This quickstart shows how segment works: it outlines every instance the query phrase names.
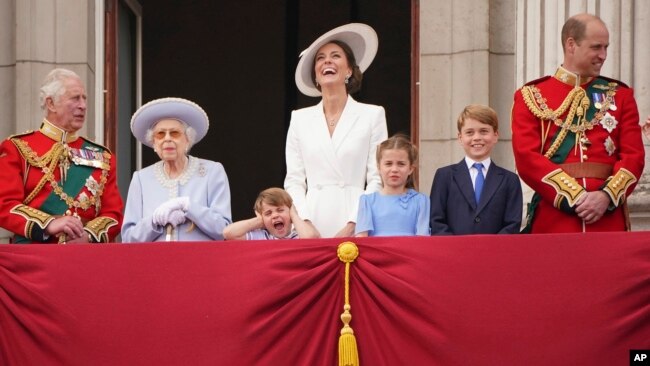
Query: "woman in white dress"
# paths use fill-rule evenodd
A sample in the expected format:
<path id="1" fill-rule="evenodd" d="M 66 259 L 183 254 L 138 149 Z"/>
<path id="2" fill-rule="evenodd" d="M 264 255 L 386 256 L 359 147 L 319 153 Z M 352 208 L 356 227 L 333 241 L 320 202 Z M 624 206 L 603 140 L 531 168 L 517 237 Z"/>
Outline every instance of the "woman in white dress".
<path id="1" fill-rule="evenodd" d="M 349 95 L 360 89 L 363 74 L 376 55 L 378 43 L 376 32 L 366 24 L 352 23 L 333 29 L 320 37 L 301 53 L 295 76 L 296 84 L 304 95 L 323 98 L 317 105 L 293 111 L 286 144 L 286 157 L 287 173 L 284 186 L 291 196 L 300 216 L 306 220 L 310 220 L 324 237 L 345 237 L 354 235 L 359 198 L 362 194 L 375 192 L 382 187 L 375 160 L 376 146 L 387 138 L 385 111 L 381 106 L 359 103 Z"/>
<path id="2" fill-rule="evenodd" d="M 199 141 L 207 134 L 209 123 L 207 115 L 201 107 L 191 101 L 179 98 L 162 98 L 150 102 L 144 105 L 135 112 L 131 121 L 131 128 L 134 135 L 141 143 L 154 149 L 161 161 L 134 173 L 129 189 L 121 234 L 123 242 L 186 241 L 223 240 L 223 229 L 232 222 L 229 183 L 223 166 L 219 163 L 190 156 L 189 151 L 193 144 Z"/>

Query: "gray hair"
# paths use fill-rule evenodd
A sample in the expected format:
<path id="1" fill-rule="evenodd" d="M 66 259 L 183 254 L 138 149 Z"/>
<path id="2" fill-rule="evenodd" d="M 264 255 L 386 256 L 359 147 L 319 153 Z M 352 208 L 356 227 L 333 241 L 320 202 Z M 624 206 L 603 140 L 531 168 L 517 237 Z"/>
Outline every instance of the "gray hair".
<path id="1" fill-rule="evenodd" d="M 190 151 L 196 141 L 197 134 L 196 130 L 183 121 L 177 119 L 173 119 L 181 123 L 184 128 L 184 132 L 188 140 L 188 148 L 186 154 Z M 145 136 L 145 141 L 153 147 L 153 140 L 154 131 L 153 131 L 155 127 L 159 121 L 147 129 Z"/>
<path id="2" fill-rule="evenodd" d="M 39 91 L 39 100 L 41 109 L 47 114 L 46 100 L 50 97 L 57 102 L 61 95 L 65 94 L 65 87 L 63 81 L 72 78 L 81 79 L 76 73 L 70 70 L 61 68 L 56 68 L 47 74 Z"/>

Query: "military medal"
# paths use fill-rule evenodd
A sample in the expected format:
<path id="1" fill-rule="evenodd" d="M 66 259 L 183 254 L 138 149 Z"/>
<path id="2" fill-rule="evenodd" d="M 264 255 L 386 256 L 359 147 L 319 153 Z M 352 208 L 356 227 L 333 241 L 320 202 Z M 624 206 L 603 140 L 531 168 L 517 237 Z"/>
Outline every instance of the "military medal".
<path id="1" fill-rule="evenodd" d="M 605 142 L 604 141 L 605 148 L 609 156 L 612 156 L 616 150 L 616 147 L 613 140 L 612 141 L 611 136 L 608 136 Z"/>
<path id="2" fill-rule="evenodd" d="M 612 95 L 607 97 L 608 106 L 610 110 L 615 111 L 617 110 L 617 106 L 615 105 L 614 96 Z"/>
<path id="3" fill-rule="evenodd" d="M 615 129 L 618 123 L 618 121 L 611 115 L 607 112 L 600 121 L 601 126 L 607 130 L 610 133 Z"/>
<path id="4" fill-rule="evenodd" d="M 109 165 L 106 161 L 105 157 L 99 149 L 91 147 L 88 147 L 83 149 L 70 149 L 70 155 L 74 164 L 79 165 L 89 166 L 106 170 L 110 169 Z"/>
<path id="5" fill-rule="evenodd" d="M 597 109 L 601 109 L 602 107 L 602 103 L 604 99 L 604 95 L 601 93 L 592 93 L 592 98 L 594 102 L 594 105 Z"/>
<path id="6" fill-rule="evenodd" d="M 96 196 L 100 187 L 99 183 L 97 182 L 93 176 L 89 176 L 86 180 L 85 185 L 88 190 L 95 196 Z"/>
<path id="7" fill-rule="evenodd" d="M 85 192 L 81 192 L 78 196 L 77 199 L 81 204 L 85 204 L 84 203 L 89 201 L 89 197 L 88 196 Z"/>

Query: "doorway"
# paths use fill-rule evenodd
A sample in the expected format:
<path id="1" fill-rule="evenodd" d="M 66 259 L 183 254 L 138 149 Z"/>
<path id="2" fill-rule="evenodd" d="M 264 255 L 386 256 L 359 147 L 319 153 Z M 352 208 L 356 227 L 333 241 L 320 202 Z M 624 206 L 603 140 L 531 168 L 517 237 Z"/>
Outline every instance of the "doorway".
<path id="1" fill-rule="evenodd" d="M 410 134 L 411 108 L 411 2 L 388 0 L 341 0 L 315 1 L 283 0 L 251 3 L 233 0 L 218 1 L 194 0 L 180 2 L 165 0 L 140 0 L 142 7 L 142 103 L 161 97 L 180 97 L 192 100 L 204 108 L 210 119 L 209 134 L 192 149 L 191 155 L 223 163 L 230 182 L 233 221 L 253 216 L 253 203 L 260 190 L 273 186 L 282 187 L 285 173 L 284 148 L 291 111 L 318 103 L 319 99 L 307 97 L 299 93 L 293 81 L 299 53 L 321 34 L 337 26 L 351 22 L 361 22 L 371 25 L 379 35 L 379 48 L 377 57 L 364 75 L 363 89 L 353 97 L 360 102 L 382 105 L 386 110 L 389 135 L 398 132 Z M 142 166 L 147 166 L 159 160 L 153 152 L 144 146 Z"/>

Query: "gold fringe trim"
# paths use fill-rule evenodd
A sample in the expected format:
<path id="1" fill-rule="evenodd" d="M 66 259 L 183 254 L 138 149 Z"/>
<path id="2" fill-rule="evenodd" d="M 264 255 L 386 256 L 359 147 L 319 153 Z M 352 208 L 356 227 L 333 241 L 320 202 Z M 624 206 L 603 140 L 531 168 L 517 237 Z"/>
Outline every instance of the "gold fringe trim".
<path id="1" fill-rule="evenodd" d="M 360 366 L 359 360 L 357 343 L 352 329 L 349 325 L 352 318 L 350 311 L 349 288 L 350 284 L 349 279 L 350 264 L 358 257 L 359 253 L 358 247 L 352 242 L 342 242 L 338 247 L 337 254 L 339 259 L 345 263 L 345 275 L 344 282 L 345 286 L 344 299 L 345 297 L 344 311 L 341 315 L 341 320 L 344 325 L 340 332 L 338 347 L 339 361 L 339 366 Z"/>
<path id="2" fill-rule="evenodd" d="M 43 176 L 37 185 L 23 201 L 24 204 L 29 204 L 43 188 L 48 181 L 52 178 L 49 173 L 53 172 L 54 170 L 65 153 L 64 145 L 58 143 L 54 144 L 50 150 L 42 156 L 40 157 L 29 147 L 27 143 L 17 138 L 11 140 L 17 148 L 22 156 L 29 165 L 39 168 L 43 171 Z"/>
<path id="3" fill-rule="evenodd" d="M 569 131 L 576 134 L 576 145 L 584 133 L 590 130 L 602 120 L 612 104 L 616 91 L 617 83 L 609 83 L 606 89 L 606 95 L 605 99 L 600 107 L 596 112 L 592 120 L 587 120 L 586 115 L 591 103 L 586 91 L 578 86 L 571 90 L 567 96 L 556 110 L 551 109 L 547 104 L 547 99 L 543 97 L 540 90 L 534 85 L 525 86 L 520 90 L 525 103 L 532 114 L 542 121 L 542 148 L 544 147 L 548 130 L 544 132 L 543 121 L 549 121 L 549 130 L 551 121 L 561 129 L 557 137 L 553 143 L 543 155 L 547 158 L 551 158 L 556 152 L 564 140 Z M 568 113 L 564 121 L 560 118 L 568 109 Z"/>
<path id="4" fill-rule="evenodd" d="M 61 200 L 65 201 L 69 208 L 74 209 L 80 208 L 86 210 L 95 205 L 97 213 L 99 212 L 103 190 L 108 178 L 109 170 L 102 170 L 99 183 L 94 194 L 90 198 L 77 200 L 67 195 L 54 177 L 54 173 L 56 166 L 63 161 L 66 161 L 68 155 L 67 146 L 60 143 L 55 143 L 49 151 L 40 157 L 32 150 L 26 142 L 16 138 L 11 140 L 29 165 L 42 169 L 43 176 L 36 186 L 23 202 L 25 204 L 30 203 L 48 182 L 53 191 Z"/>
<path id="5" fill-rule="evenodd" d="M 574 87 L 557 110 L 549 108 L 546 101 L 537 87 L 533 86 L 526 86 L 521 89 L 522 96 L 528 108 L 535 116 L 543 121 L 551 121 L 561 128 L 560 132 L 555 140 L 544 155 L 547 158 L 552 157 L 564 140 L 568 132 L 570 131 L 579 135 L 588 130 L 592 129 L 597 120 L 587 121 L 585 116 L 590 103 L 585 91 L 579 87 Z M 564 121 L 560 118 L 568 109 L 568 113 Z M 578 117 L 577 121 L 574 125 L 573 121 L 576 116 Z"/>

